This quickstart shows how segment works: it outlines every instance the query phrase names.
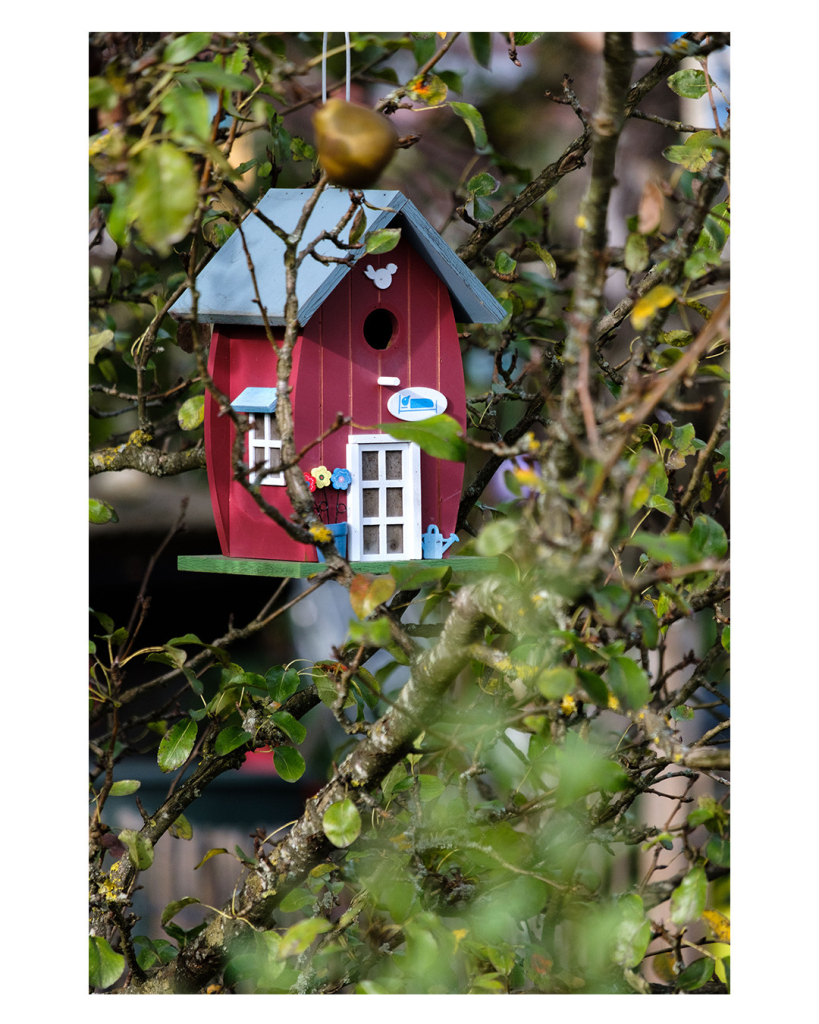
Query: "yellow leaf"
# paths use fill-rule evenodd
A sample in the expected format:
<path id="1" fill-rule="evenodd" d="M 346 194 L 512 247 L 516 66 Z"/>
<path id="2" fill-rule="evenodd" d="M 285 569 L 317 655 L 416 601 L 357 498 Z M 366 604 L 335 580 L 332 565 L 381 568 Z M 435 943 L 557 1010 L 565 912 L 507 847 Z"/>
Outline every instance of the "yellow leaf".
<path id="1" fill-rule="evenodd" d="M 677 296 L 673 289 L 667 285 L 658 285 L 637 301 L 631 313 L 632 326 L 639 331 L 645 328 L 659 309 L 667 306 L 674 302 Z"/>
<path id="2" fill-rule="evenodd" d="M 730 943 L 730 922 L 726 916 L 717 911 L 707 910 L 703 912 L 703 917 L 711 928 L 715 938 L 721 942 Z"/>

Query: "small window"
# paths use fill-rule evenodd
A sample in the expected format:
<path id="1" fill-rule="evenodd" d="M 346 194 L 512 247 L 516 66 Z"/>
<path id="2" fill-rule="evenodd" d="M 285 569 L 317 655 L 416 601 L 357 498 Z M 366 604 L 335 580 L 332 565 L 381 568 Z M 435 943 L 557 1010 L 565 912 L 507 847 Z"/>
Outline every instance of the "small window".
<path id="1" fill-rule="evenodd" d="M 247 462 L 251 471 L 248 478 L 250 485 L 257 483 L 262 486 L 285 486 L 284 474 L 281 470 L 281 442 L 279 438 L 274 414 L 277 400 L 276 389 L 267 387 L 247 387 L 231 404 L 234 410 L 250 414 L 250 429 L 247 435 Z"/>
<path id="2" fill-rule="evenodd" d="M 364 338 L 369 346 L 377 350 L 383 350 L 387 348 L 393 337 L 397 324 L 396 318 L 387 309 L 379 307 L 371 312 L 365 319 L 363 327 Z"/>
<path id="3" fill-rule="evenodd" d="M 281 470 L 281 443 L 279 439 L 274 414 L 255 414 L 251 420 L 251 427 L 247 434 L 248 444 L 247 450 L 249 466 L 251 470 L 248 478 L 251 485 L 258 483 L 263 486 L 281 486 L 285 484 L 284 474 Z"/>

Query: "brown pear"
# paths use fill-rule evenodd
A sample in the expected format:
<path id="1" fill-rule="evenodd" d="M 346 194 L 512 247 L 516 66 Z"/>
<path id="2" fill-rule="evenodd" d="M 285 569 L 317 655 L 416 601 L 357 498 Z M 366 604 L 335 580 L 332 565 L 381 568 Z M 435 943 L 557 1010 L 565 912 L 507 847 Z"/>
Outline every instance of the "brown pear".
<path id="1" fill-rule="evenodd" d="M 394 154 L 398 136 L 390 121 L 381 113 L 334 98 L 327 101 L 313 116 L 319 162 L 331 183 L 349 188 L 367 188 L 375 182 Z"/>

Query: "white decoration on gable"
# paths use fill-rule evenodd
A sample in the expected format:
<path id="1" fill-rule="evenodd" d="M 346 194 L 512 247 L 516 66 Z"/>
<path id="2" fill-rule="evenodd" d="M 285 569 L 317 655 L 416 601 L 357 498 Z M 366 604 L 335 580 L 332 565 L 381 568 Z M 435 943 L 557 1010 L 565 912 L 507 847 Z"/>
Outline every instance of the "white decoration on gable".
<path id="1" fill-rule="evenodd" d="M 377 271 L 373 269 L 371 265 L 368 264 L 364 272 L 367 277 L 373 281 L 376 287 L 383 290 L 389 288 L 392 282 L 392 275 L 397 271 L 398 267 L 393 263 L 389 263 L 386 268 L 382 268 Z"/>
<path id="2" fill-rule="evenodd" d="M 410 387 L 394 393 L 390 397 L 387 403 L 387 408 L 390 414 L 396 418 L 407 421 L 422 420 L 442 413 L 446 410 L 448 403 L 446 397 L 436 390 L 425 387 Z"/>

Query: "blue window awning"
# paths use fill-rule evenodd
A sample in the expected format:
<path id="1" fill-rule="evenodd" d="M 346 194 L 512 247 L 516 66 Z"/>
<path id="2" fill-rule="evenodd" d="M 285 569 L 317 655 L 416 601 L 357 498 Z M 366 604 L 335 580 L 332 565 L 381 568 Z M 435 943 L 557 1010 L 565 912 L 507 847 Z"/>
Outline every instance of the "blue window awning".
<path id="1" fill-rule="evenodd" d="M 277 399 L 276 389 L 268 387 L 246 387 L 240 395 L 231 402 L 231 407 L 238 412 L 253 413 L 273 413 L 276 407 Z"/>

